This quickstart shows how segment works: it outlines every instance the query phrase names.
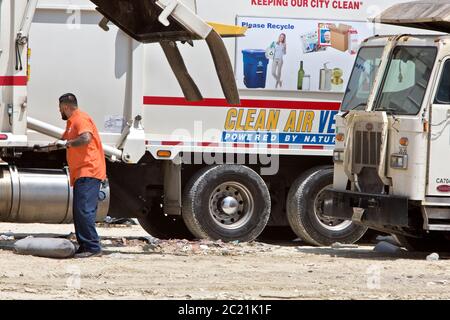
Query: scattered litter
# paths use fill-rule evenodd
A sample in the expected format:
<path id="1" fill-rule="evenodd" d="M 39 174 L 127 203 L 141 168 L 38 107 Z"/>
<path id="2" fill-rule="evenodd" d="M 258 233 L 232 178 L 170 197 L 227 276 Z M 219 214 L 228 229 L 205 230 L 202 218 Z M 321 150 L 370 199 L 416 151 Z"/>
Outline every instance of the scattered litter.
<path id="1" fill-rule="evenodd" d="M 206 245 L 200 245 L 200 249 L 205 250 L 209 250 L 209 247 Z"/>
<path id="2" fill-rule="evenodd" d="M 433 253 L 429 255 L 426 258 L 427 261 L 437 261 L 441 258 L 440 257 L 438 253 Z"/>
<path id="3" fill-rule="evenodd" d="M 230 256 L 231 254 L 229 250 L 227 249 L 223 249 L 221 253 L 223 256 Z"/>
<path id="4" fill-rule="evenodd" d="M 15 240 L 14 236 L 2 235 L 0 235 L 0 241 L 13 241 Z"/>
<path id="5" fill-rule="evenodd" d="M 157 245 L 161 243 L 161 240 L 155 237 L 148 235 L 150 236 L 141 237 L 140 239 L 147 242 L 152 245 Z"/>
<path id="6" fill-rule="evenodd" d="M 113 254 L 109 254 L 107 257 L 114 259 L 118 259 L 129 260 L 135 259 L 135 256 L 133 255 L 124 254 L 120 253 L 112 253 Z"/>
<path id="7" fill-rule="evenodd" d="M 104 220 L 102 225 L 102 227 L 104 223 L 107 226 L 122 226 L 129 227 L 135 225 L 139 225 L 139 223 L 137 219 L 125 218 L 113 218 L 109 216 L 107 216 Z"/>
<path id="8" fill-rule="evenodd" d="M 38 290 L 34 289 L 26 288 L 23 290 L 27 293 L 38 293 Z"/>
<path id="9" fill-rule="evenodd" d="M 287 300 L 292 299 L 298 299 L 303 297 L 303 295 L 272 295 L 260 294 L 261 299 L 262 298 L 271 299 L 285 299 Z"/>
<path id="10" fill-rule="evenodd" d="M 192 251 L 192 245 L 186 245 L 182 247 L 182 252 L 186 252 L 184 253 Z"/>
<path id="11" fill-rule="evenodd" d="M 105 245 L 111 245 L 114 243 L 110 240 L 104 240 L 100 242 L 102 243 L 100 244 Z"/>
<path id="12" fill-rule="evenodd" d="M 428 281 L 427 286 L 436 285 L 447 285 L 448 281 L 446 280 L 439 280 L 435 281 L 429 282 Z"/>
<path id="13" fill-rule="evenodd" d="M 380 242 L 375 246 L 374 251 L 378 253 L 383 253 L 388 254 L 399 253 L 403 251 L 401 248 L 388 242 L 384 241 Z"/>
<path id="14" fill-rule="evenodd" d="M 358 245 L 352 244 L 343 244 L 339 242 L 338 242 L 331 244 L 331 248 L 336 249 L 353 249 L 358 248 Z"/>

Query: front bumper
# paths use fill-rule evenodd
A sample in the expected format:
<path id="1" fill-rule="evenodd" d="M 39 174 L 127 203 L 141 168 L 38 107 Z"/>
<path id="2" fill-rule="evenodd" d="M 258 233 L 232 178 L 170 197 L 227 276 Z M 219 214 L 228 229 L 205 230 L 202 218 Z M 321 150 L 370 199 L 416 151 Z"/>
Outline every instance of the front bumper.
<path id="1" fill-rule="evenodd" d="M 408 203 L 408 199 L 403 197 L 388 195 L 372 194 L 362 193 L 351 191 L 340 191 L 332 189 L 328 189 L 325 191 L 324 215 L 329 217 L 347 220 L 353 220 L 369 226 L 390 227 L 409 227 Z"/>

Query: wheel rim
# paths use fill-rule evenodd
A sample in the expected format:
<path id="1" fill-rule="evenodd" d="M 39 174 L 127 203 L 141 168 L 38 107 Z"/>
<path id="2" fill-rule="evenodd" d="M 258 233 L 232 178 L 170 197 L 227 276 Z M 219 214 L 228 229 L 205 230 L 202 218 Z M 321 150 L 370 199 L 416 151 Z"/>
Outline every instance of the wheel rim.
<path id="1" fill-rule="evenodd" d="M 209 202 L 209 211 L 212 218 L 215 223 L 222 228 L 232 230 L 240 228 L 250 220 L 254 213 L 254 199 L 248 188 L 241 184 L 236 182 L 227 182 L 217 186 L 212 194 L 211 194 Z"/>
<path id="2" fill-rule="evenodd" d="M 329 185 L 320 190 L 316 197 L 314 201 L 314 216 L 321 226 L 328 230 L 337 232 L 338 231 L 342 231 L 347 228 L 352 224 L 352 221 L 350 220 L 335 219 L 325 216 L 323 212 L 323 204 L 325 199 L 325 195 L 324 191 L 333 185 Z"/>

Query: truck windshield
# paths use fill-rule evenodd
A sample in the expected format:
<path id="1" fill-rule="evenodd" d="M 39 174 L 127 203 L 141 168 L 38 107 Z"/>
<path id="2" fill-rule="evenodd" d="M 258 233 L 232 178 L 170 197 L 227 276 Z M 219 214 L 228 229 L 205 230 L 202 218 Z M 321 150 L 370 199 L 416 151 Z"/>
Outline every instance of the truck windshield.
<path id="1" fill-rule="evenodd" d="M 364 110 L 366 107 L 370 93 L 373 87 L 374 80 L 379 68 L 384 48 L 382 47 L 364 47 L 359 51 L 353 71 L 348 84 L 346 93 L 344 97 L 341 109 L 342 111 L 359 110 Z"/>
<path id="2" fill-rule="evenodd" d="M 437 53 L 437 48 L 433 47 L 419 47 L 398 46 L 394 50 L 384 81 L 382 90 L 377 100 L 375 110 L 380 111 L 387 111 L 393 114 L 404 115 L 415 115 L 420 111 L 434 64 Z"/>

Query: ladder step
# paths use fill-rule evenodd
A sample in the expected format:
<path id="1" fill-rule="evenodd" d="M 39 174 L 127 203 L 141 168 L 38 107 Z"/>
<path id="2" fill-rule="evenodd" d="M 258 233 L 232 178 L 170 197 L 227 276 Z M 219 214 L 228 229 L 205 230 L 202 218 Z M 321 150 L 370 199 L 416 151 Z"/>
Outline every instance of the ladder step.
<path id="1" fill-rule="evenodd" d="M 433 231 L 450 231 L 450 226 L 449 224 L 445 225 L 441 224 L 433 224 L 428 226 L 428 230 Z"/>

